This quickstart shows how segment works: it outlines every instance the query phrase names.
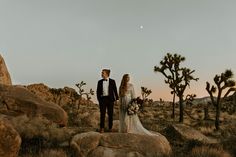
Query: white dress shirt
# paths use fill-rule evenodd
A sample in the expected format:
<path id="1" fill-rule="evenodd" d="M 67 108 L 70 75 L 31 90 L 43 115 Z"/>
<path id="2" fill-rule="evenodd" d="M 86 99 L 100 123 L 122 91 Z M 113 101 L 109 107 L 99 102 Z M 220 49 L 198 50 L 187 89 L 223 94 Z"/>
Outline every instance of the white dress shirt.
<path id="1" fill-rule="evenodd" d="M 109 78 L 107 78 L 107 81 L 103 80 L 103 96 L 109 96 Z"/>

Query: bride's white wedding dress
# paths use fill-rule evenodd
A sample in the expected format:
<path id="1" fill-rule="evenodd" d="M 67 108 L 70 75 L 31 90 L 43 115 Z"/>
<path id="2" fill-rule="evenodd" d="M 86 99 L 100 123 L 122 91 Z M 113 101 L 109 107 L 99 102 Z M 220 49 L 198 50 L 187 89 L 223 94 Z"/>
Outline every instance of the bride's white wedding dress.
<path id="1" fill-rule="evenodd" d="M 119 132 L 126 133 L 147 134 L 145 135 L 157 135 L 153 133 L 152 133 L 146 129 L 145 129 L 141 123 L 137 114 L 131 116 L 127 114 L 127 107 L 131 100 L 135 98 L 135 94 L 133 85 L 129 83 L 128 85 L 128 89 L 125 95 L 125 96 L 120 97 L 120 111 L 119 115 L 120 123 Z"/>

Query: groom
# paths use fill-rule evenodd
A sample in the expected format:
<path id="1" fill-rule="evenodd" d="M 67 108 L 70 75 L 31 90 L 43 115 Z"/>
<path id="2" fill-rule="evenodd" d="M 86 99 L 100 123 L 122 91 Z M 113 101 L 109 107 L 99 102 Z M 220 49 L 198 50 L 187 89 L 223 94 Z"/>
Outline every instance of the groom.
<path id="1" fill-rule="evenodd" d="M 108 69 L 103 69 L 101 75 L 103 79 L 99 80 L 97 86 L 97 98 L 99 103 L 100 111 L 100 133 L 103 133 L 104 131 L 104 124 L 105 120 L 106 108 L 108 111 L 109 127 L 109 131 L 112 132 L 113 118 L 113 110 L 114 102 L 119 99 L 118 96 L 116 84 L 114 79 L 109 78 L 110 74 L 110 70 Z"/>

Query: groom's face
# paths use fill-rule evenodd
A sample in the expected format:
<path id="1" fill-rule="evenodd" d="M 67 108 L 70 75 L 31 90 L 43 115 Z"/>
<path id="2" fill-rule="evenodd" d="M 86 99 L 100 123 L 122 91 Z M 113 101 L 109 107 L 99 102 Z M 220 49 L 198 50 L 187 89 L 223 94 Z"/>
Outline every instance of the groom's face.
<path id="1" fill-rule="evenodd" d="M 102 71 L 101 75 L 103 79 L 104 79 L 108 78 L 108 73 L 107 75 L 106 71 Z"/>

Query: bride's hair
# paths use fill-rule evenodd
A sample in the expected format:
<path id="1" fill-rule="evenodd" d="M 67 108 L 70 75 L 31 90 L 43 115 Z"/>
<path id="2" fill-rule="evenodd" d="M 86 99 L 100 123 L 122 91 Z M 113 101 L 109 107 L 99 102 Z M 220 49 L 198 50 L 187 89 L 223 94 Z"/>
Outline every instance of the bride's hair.
<path id="1" fill-rule="evenodd" d="M 120 96 L 124 96 L 127 91 L 128 87 L 129 78 L 129 74 L 124 74 L 121 82 L 119 90 L 119 94 Z"/>

